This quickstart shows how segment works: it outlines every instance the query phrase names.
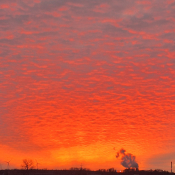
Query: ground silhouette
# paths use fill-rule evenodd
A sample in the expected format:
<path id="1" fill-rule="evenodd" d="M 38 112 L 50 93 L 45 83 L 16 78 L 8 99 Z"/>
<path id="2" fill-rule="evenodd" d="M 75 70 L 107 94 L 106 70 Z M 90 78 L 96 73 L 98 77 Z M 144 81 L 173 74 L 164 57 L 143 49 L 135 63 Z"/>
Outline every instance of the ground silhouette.
<path id="1" fill-rule="evenodd" d="M 175 173 L 171 173 L 167 171 L 159 170 L 148 170 L 150 171 L 140 170 L 141 171 L 134 169 L 127 169 L 122 172 L 118 172 L 113 168 L 108 169 L 108 170 L 102 169 L 95 171 L 93 171 L 86 169 L 79 168 L 81 169 L 75 168 L 73 168 L 69 170 L 39 170 L 35 169 L 31 170 L 21 170 L 17 169 L 11 170 L 0 170 L 0 175 L 167 175 L 172 174 L 170 175 L 175 175 Z"/>

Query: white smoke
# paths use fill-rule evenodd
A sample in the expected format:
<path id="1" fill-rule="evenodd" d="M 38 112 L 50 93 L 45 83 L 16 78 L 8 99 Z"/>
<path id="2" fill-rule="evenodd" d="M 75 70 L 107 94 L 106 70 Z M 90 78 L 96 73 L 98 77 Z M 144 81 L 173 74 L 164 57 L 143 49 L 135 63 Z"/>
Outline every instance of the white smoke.
<path id="1" fill-rule="evenodd" d="M 121 161 L 121 165 L 125 167 L 126 168 L 138 168 L 138 164 L 135 160 L 135 156 L 134 156 L 130 153 L 126 153 L 125 154 L 126 150 L 122 149 L 118 152 L 117 151 L 116 158 L 119 158 L 120 156 Z"/>

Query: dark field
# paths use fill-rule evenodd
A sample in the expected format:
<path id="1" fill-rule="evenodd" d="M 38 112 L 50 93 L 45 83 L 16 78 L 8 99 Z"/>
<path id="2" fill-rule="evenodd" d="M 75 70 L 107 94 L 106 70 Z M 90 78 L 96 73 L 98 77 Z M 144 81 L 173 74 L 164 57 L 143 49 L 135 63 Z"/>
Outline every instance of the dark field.
<path id="1" fill-rule="evenodd" d="M 84 170 L 0 170 L 0 175 L 171 175 L 175 175 L 174 173 L 166 172 L 168 171 L 157 170 L 151 171 L 153 170 L 148 171 L 140 170 L 142 171 L 136 170 L 126 170 L 123 172 L 117 172 L 113 169 L 108 169 L 110 170 L 100 170 L 96 171 Z"/>

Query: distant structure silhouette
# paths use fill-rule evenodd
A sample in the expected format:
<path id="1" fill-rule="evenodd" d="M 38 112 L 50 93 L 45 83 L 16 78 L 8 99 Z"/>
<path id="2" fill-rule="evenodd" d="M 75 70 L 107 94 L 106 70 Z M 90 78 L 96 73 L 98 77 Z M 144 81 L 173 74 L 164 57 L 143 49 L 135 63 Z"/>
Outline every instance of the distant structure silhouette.
<path id="1" fill-rule="evenodd" d="M 38 171 L 38 166 L 40 163 L 39 164 L 35 158 L 36 162 L 36 166 Z"/>
<path id="2" fill-rule="evenodd" d="M 7 169 L 9 169 L 11 159 L 10 161 L 5 161 L 7 164 Z"/>

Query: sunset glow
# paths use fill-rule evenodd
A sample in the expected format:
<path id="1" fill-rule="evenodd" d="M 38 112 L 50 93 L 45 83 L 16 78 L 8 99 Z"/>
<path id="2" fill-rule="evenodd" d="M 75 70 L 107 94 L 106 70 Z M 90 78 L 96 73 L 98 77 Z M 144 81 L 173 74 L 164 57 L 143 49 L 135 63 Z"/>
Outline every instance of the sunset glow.
<path id="1" fill-rule="evenodd" d="M 140 169 L 162 169 L 170 171 L 170 162 L 175 163 L 175 0 L 170 0 L 0 0 L 0 7 L 0 169 L 13 168 L 21 168 L 22 160 L 28 158 L 39 162 L 39 168 L 56 169 L 68 169 L 82 166 L 93 170 L 113 168 L 120 170 L 126 169 L 120 164 L 121 160 L 116 158 L 117 152 L 122 148 L 135 156 Z M 6 161 L 10 161 L 9 168 Z"/>

